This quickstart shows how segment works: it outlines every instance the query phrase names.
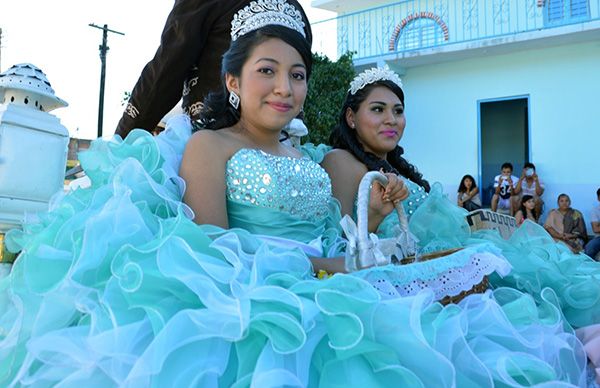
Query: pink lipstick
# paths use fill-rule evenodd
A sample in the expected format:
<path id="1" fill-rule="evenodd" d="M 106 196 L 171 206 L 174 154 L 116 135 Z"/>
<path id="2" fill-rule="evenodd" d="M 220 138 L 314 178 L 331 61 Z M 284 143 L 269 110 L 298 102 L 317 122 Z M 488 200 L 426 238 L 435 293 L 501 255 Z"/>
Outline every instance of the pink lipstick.
<path id="1" fill-rule="evenodd" d="M 280 112 L 287 112 L 291 110 L 292 108 L 292 106 L 288 104 L 283 103 L 269 102 L 268 104 L 274 109 Z"/>

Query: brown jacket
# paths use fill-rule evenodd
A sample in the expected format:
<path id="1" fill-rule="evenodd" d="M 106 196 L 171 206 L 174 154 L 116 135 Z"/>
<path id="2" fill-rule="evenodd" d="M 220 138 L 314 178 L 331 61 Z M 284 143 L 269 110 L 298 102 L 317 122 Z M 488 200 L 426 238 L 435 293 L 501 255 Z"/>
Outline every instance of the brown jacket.
<path id="1" fill-rule="evenodd" d="M 230 42 L 231 21 L 236 12 L 249 4 L 251 0 L 177 0 L 167 19 L 161 38 L 161 43 L 153 58 L 144 68 L 133 90 L 128 104 L 119 122 L 115 133 L 124 138 L 133 128 L 141 128 L 149 131 L 153 131 L 162 118 L 183 98 L 183 109 L 193 118 L 197 118 L 201 103 L 209 91 L 216 90 L 220 84 L 220 71 L 222 54 L 228 49 Z M 309 22 L 300 4 L 295 0 L 287 0 L 301 11 L 305 20 L 307 39 L 311 42 L 312 36 Z"/>

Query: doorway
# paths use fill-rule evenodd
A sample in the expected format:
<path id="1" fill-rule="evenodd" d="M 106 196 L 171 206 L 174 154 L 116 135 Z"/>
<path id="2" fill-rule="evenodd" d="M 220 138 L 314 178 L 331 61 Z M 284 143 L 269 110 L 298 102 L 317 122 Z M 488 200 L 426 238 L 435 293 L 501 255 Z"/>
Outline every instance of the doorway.
<path id="1" fill-rule="evenodd" d="M 524 163 L 529 161 L 529 95 L 500 99 L 479 101 L 480 159 L 480 184 L 483 206 L 489 208 L 494 190 L 493 185 L 495 176 L 499 174 L 503 163 L 510 162 L 513 166 L 513 175 L 520 176 Z"/>

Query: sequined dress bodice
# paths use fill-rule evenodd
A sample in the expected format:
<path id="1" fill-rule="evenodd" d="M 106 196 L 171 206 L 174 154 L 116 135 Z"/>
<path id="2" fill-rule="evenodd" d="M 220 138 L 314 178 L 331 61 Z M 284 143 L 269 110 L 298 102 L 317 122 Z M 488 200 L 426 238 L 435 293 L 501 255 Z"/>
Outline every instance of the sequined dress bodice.
<path id="1" fill-rule="evenodd" d="M 403 205 L 408 217 L 412 216 L 412 215 L 421 204 L 427 199 L 428 195 L 424 188 L 413 182 L 408 179 L 404 178 L 404 182 L 407 187 L 409 191 L 409 196 L 404 202 L 403 200 Z"/>
<path id="2" fill-rule="evenodd" d="M 291 157 L 272 155 L 256 149 L 241 149 L 232 156 L 226 165 L 226 196 L 229 201 L 282 211 L 302 219 L 310 220 L 314 218 L 322 218 L 327 215 L 329 199 L 332 195 L 330 179 L 327 174 L 318 164 L 307 158 L 298 159 Z"/>

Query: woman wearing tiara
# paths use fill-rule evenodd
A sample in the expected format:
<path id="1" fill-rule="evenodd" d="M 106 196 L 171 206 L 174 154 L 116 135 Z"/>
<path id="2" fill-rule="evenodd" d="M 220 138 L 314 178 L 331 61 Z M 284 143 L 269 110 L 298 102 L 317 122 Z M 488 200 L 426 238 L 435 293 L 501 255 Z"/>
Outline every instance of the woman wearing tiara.
<path id="1" fill-rule="evenodd" d="M 338 124 L 332 133 L 331 140 L 334 150 L 326 154 L 322 164 L 332 178 L 333 194 L 341 203 L 342 214 L 349 214 L 355 218 L 355 202 L 359 181 L 367 171 L 380 170 L 400 175 L 410 190 L 409 198 L 403 202 L 403 207 L 410 220 L 410 230 L 421 238 L 418 246 L 424 253 L 438 249 L 474 246 L 487 242 L 500 249 L 513 267 L 512 271 L 502 278 L 495 276 L 490 277 L 494 287 L 507 286 L 529 293 L 538 301 L 544 300 L 543 292 L 547 287 L 554 291 L 567 321 L 575 328 L 600 323 L 600 267 L 586 256 L 572 254 L 564 244 L 554 244 L 550 235 L 539 225 L 527 223 L 515 233 L 510 240 L 506 241 L 493 231 L 481 231 L 470 234 L 465 221 L 466 212 L 444 199 L 439 185 L 432 193 L 434 198 L 425 200 L 428 196 L 429 186 L 417 169 L 402 157 L 403 149 L 398 144 L 405 129 L 406 121 L 404 114 L 404 95 L 400 78 L 387 67 L 370 69 L 358 75 L 352 82 L 340 114 Z M 370 228 L 381 237 L 388 238 L 398 234 L 398 217 L 389 205 L 377 220 L 385 219 L 374 227 L 369 223 Z"/>
<path id="2" fill-rule="evenodd" d="M 404 178 L 404 182 L 411 192 L 411 198 L 403 203 L 410 216 L 419 204 L 423 202 L 430 190 L 430 186 L 416 167 L 403 158 L 404 151 L 398 143 L 402 137 L 406 124 L 404 113 L 404 95 L 400 78 L 387 67 L 370 69 L 358 75 L 352 82 L 339 116 L 338 124 L 331 133 L 330 141 L 334 149 L 325 155 L 322 164 L 331 177 L 334 197 L 340 201 L 342 214 L 354 215 L 356 195 L 360 181 L 367 171 L 382 171 L 390 175 L 397 175 Z M 383 214 L 369 214 L 370 231 L 374 232 L 378 229 L 380 234 L 394 222 L 394 215 L 389 216 L 382 225 L 381 220 L 393 211 L 393 205 L 383 206 Z"/>
<path id="3" fill-rule="evenodd" d="M 92 182 L 91 188 L 74 191 L 54 203 L 51 211 L 7 236 L 10 250 L 22 250 L 9 276 L 0 281 L 0 386 L 255 386 L 264 387 L 295 386 L 519 386 L 539 384 L 570 386 L 581 385 L 585 366 L 581 343 L 565 329 L 551 291 L 539 308 L 530 297 L 509 288 L 467 297 L 460 305 L 441 306 L 428 289 L 410 297 L 386 299 L 361 277 L 339 273 L 323 281 L 314 278 L 313 269 L 337 260 L 309 258 L 339 253 L 338 211 L 332 199 L 329 177 L 319 166 L 276 141 L 282 126 L 297 113 L 306 92 L 306 79 L 310 74 L 310 58 L 298 12 L 283 0 L 263 0 L 239 13 L 233 23 L 232 44 L 224 60 L 224 92 L 207 100 L 206 129 L 189 137 L 189 120 L 175 121 L 156 139 L 144 131 L 135 130 L 124 140 L 98 141 L 80 158 Z M 185 204 L 181 202 L 184 183 L 177 175 L 178 157 L 187 141 L 180 170 L 186 181 Z M 388 194 L 392 203 L 402 195 L 399 184 Z"/>

